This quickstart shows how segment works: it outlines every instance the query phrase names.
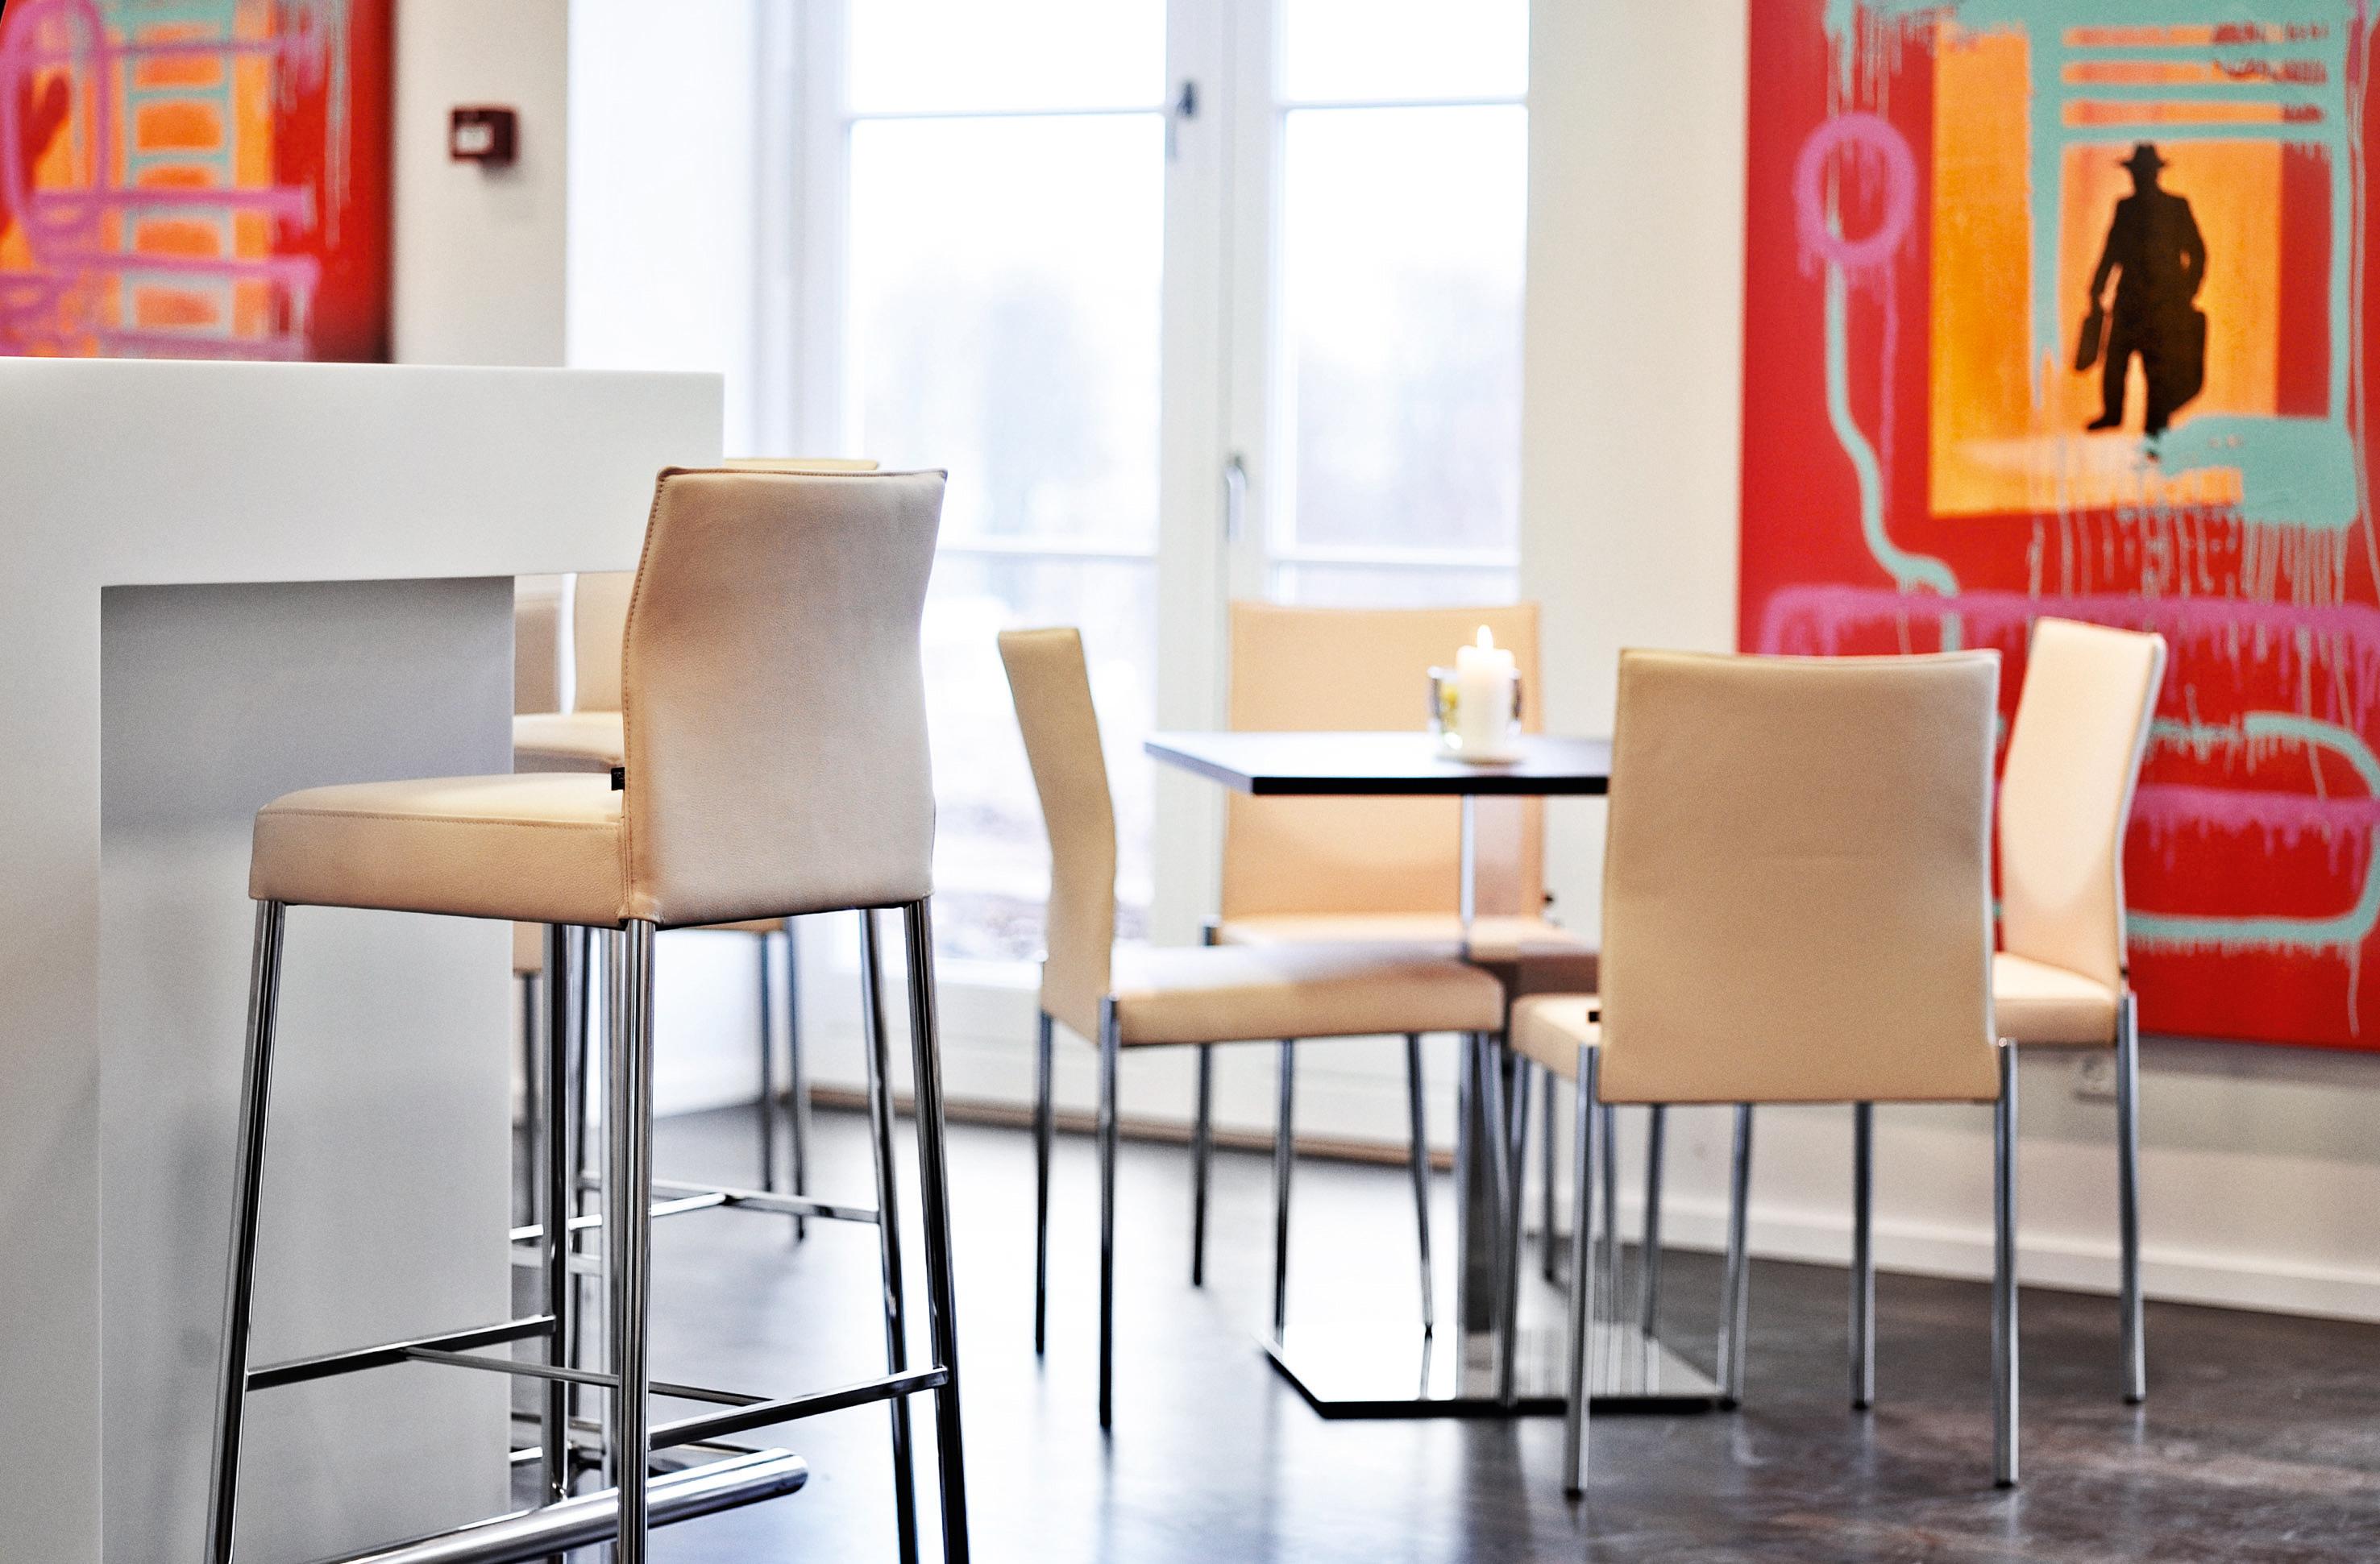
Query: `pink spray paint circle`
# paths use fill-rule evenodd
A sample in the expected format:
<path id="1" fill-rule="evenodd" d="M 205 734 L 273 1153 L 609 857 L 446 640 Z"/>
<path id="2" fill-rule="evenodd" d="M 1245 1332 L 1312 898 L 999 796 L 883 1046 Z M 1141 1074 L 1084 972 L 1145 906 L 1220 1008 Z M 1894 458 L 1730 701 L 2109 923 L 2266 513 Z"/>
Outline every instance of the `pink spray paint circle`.
<path id="1" fill-rule="evenodd" d="M 1905 138 L 1883 117 L 1871 112 L 1860 111 L 1830 116 L 1808 136 L 1798 154 L 1792 186 L 1797 234 L 1804 253 L 1840 265 L 1849 272 L 1864 272 L 1887 263 L 1909 234 L 1914 216 L 1916 188 L 1915 162 Z M 1835 233 L 1829 225 L 1825 197 L 1825 175 L 1829 159 L 1839 152 L 1848 152 L 1880 164 L 1884 177 L 1882 213 L 1874 230 L 1855 239 Z"/>

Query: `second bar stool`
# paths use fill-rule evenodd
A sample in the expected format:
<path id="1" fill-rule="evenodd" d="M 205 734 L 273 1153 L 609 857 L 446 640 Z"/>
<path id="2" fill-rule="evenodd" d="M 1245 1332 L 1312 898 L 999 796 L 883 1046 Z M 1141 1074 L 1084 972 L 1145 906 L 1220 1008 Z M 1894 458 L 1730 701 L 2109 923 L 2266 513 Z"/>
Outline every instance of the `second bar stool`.
<path id="1" fill-rule="evenodd" d="M 647 1454 L 868 1402 L 935 1396 L 945 1559 L 967 1558 L 953 1292 L 929 912 L 933 815 L 918 630 L 945 481 L 941 473 L 832 476 L 668 469 L 659 482 L 624 640 L 624 785 L 599 775 L 512 775 L 319 787 L 279 798 L 258 814 L 249 882 L 257 915 L 207 1558 L 233 1560 L 244 1407 L 252 1390 L 414 1360 L 528 1374 L 546 1381 L 543 1507 L 397 1549 L 390 1558 L 527 1558 L 615 1537 L 617 1564 L 644 1564 L 649 1525 L 792 1491 L 806 1471 L 789 1451 L 759 1452 L 647 1483 Z M 501 1325 L 251 1369 L 249 1360 L 260 1193 L 285 914 L 291 904 L 372 908 L 604 929 L 613 942 L 603 1244 L 609 1294 L 607 1368 L 600 1373 L 570 1366 L 563 1352 L 569 1304 L 567 1193 L 576 1173 L 547 1115 L 546 1312 Z M 821 1393 L 768 1397 L 654 1383 L 648 1360 L 651 1213 L 652 950 L 657 930 L 821 912 L 892 907 L 904 915 L 932 1363 Z M 609 1391 L 613 1491 L 569 1499 L 555 1483 L 568 1466 L 566 1388 L 575 1382 Z M 653 1426 L 653 1394 L 713 1403 L 705 1414 Z M 477 1355 L 490 1345 L 544 1341 L 542 1364 Z"/>

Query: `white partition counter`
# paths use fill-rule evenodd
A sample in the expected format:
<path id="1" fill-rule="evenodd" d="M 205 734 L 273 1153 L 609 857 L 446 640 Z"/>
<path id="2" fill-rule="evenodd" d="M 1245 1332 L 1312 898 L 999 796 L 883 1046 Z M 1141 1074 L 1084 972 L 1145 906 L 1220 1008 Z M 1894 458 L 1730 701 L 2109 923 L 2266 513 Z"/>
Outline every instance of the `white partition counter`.
<path id="1" fill-rule="evenodd" d="M 321 782 L 509 770 L 512 576 L 632 565 L 659 467 L 720 456 L 722 393 L 716 377 L 534 370 L 0 360 L 0 784 L 10 816 L 0 846 L 0 1556 L 64 1564 L 199 1558 L 251 915 L 244 883 L 249 816 L 278 792 Z M 259 1361 L 506 1318 L 508 938 L 501 925 L 298 908 L 292 914 L 261 1255 Z M 263 1394 L 252 1404 L 242 1555 L 310 1558 L 503 1509 L 506 1389 L 497 1377 L 407 1367 Z"/>

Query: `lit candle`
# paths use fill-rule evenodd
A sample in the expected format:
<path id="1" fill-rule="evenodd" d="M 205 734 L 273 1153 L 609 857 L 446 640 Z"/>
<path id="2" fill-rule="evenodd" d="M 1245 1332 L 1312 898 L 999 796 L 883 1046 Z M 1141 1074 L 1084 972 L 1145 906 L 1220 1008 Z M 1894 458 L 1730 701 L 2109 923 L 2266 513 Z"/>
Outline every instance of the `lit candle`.
<path id="1" fill-rule="evenodd" d="M 1475 644 L 1458 649 L 1456 671 L 1456 750 L 1465 758 L 1483 760 L 1509 758 L 1517 689 L 1516 670 L 1512 652 L 1496 647 L 1489 627 L 1480 626 Z"/>

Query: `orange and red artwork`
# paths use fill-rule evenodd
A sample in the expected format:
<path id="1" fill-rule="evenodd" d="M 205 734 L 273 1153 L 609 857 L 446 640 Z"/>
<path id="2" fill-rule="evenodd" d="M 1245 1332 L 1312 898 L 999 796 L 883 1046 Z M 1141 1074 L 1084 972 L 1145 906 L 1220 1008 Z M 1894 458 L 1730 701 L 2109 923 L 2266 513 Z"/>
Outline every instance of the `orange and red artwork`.
<path id="1" fill-rule="evenodd" d="M 2366 376 L 2379 348 L 2364 292 L 2374 235 L 2368 172 L 2370 16 L 2359 0 L 1762 0 L 1751 7 L 1741 645 L 1791 654 L 2001 648 L 2012 711 L 2030 622 L 2051 613 L 2163 633 L 2172 648 L 2125 855 L 2131 961 L 2144 1026 L 2161 1033 L 2374 1049 L 2380 1043 L 2380 552 L 2368 455 Z"/>
<path id="2" fill-rule="evenodd" d="M 390 0 L 6 0 L 0 6 L 0 355 L 376 360 L 387 357 Z"/>

